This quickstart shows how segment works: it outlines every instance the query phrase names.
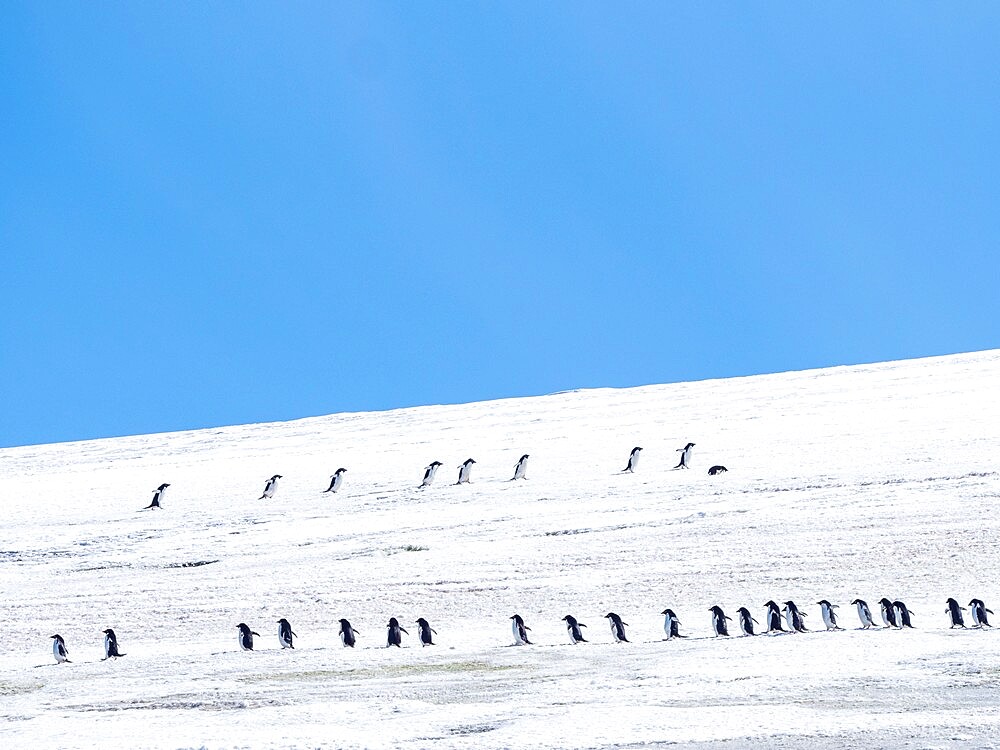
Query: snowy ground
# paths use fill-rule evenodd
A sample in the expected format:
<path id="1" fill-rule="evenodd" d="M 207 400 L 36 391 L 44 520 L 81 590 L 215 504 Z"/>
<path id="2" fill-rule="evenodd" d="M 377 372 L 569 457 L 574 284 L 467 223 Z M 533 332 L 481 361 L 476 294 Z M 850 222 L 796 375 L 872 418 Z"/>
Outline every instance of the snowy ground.
<path id="1" fill-rule="evenodd" d="M 681 747 L 979 747 L 1000 745 L 1000 631 L 949 631 L 944 602 L 948 596 L 1000 606 L 1000 351 L 768 376 L 384 412 L 0 451 L 3 494 L 0 524 L 0 747 L 357 747 L 388 748 Z M 844 632 L 712 639 L 707 608 L 748 606 L 761 621 L 764 601 L 795 599 L 820 629 L 819 598 L 839 603 Z M 859 631 L 851 599 L 902 598 L 915 613 L 916 631 Z M 526 619 L 537 645 L 512 648 L 508 617 L 516 611 Z M 675 609 L 688 640 L 663 642 L 661 609 Z M 402 649 L 384 649 L 386 621 L 393 615 L 411 632 Z M 115 628 L 126 658 L 101 663 L 103 628 Z M 278 650 L 275 620 L 286 616 L 299 636 L 295 652 Z M 589 643 L 571 646 L 561 620 L 568 613 L 587 623 Z M 603 614 L 621 613 L 633 644 L 613 644 Z M 242 620 L 261 633 L 255 653 L 238 650 L 235 625 Z M 361 630 L 357 650 L 342 649 L 336 634 L 341 616 Z M 435 647 L 420 648 L 413 620 L 425 616 L 439 633 Z M 164 510 L 138 512 L 161 481 L 172 483 Z M 74 664 L 55 666 L 48 635 L 64 635 Z M 423 466 L 435 459 L 445 462 L 434 487 L 417 490 Z M 687 441 L 696 442 L 693 470 L 670 470 Z M 527 482 L 507 482 L 521 453 L 531 453 Z M 454 486 L 458 463 L 475 457 L 472 485 Z M 321 493 L 338 466 L 349 468 L 340 495 Z M 284 475 L 274 500 L 257 500 L 267 476 Z M 634 445 L 645 448 L 636 474 L 620 474 Z M 730 472 L 710 478 L 705 470 L 719 462 Z"/>

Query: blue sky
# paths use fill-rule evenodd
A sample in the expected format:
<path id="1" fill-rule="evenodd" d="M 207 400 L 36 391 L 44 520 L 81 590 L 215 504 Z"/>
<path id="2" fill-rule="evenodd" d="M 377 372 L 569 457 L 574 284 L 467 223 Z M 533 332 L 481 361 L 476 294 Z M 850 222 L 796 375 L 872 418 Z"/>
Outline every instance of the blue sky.
<path id="1" fill-rule="evenodd" d="M 0 45 L 0 237 L 3 265 L 0 300 L 0 445 L 18 445 L 550 392 L 581 387 L 635 385 L 941 354 L 997 347 L 1000 211 L 1000 5 L 931 3 L 806 5 L 798 3 L 109 3 L 5 2 Z"/>

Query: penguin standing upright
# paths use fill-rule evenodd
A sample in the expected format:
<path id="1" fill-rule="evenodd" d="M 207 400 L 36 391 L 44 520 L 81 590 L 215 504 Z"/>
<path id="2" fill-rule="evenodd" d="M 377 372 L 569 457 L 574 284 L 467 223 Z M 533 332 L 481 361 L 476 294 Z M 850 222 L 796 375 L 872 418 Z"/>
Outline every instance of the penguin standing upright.
<path id="1" fill-rule="evenodd" d="M 821 615 L 827 630 L 842 630 L 843 628 L 839 627 L 836 620 L 836 615 L 834 611 L 839 606 L 830 603 L 829 601 L 824 599 L 817 602 L 821 607 Z"/>
<path id="2" fill-rule="evenodd" d="M 632 473 L 636 469 L 640 453 L 643 449 L 637 446 L 632 449 L 626 466 L 623 472 L 628 472 Z"/>
<path id="3" fill-rule="evenodd" d="M 897 600 L 892 603 L 893 608 L 895 611 L 898 623 L 900 628 L 906 627 L 910 629 L 914 627 L 911 622 L 911 615 L 913 614 L 902 601 Z"/>
<path id="4" fill-rule="evenodd" d="M 471 467 L 477 462 L 473 459 L 469 458 L 459 466 L 459 475 L 456 484 L 469 483 L 471 475 Z"/>
<path id="5" fill-rule="evenodd" d="M 520 479 L 527 479 L 526 474 L 527 463 L 529 458 L 529 454 L 523 454 L 514 467 L 514 475 L 510 481 L 514 481 Z"/>
<path id="6" fill-rule="evenodd" d="M 609 622 L 612 635 L 616 643 L 621 642 L 629 642 L 626 636 L 624 628 L 628 623 L 623 622 L 620 616 L 612 612 L 610 612 L 604 616 Z"/>
<path id="7" fill-rule="evenodd" d="M 151 503 L 143 509 L 161 508 L 166 488 L 172 485 L 168 483 L 162 483 L 155 491 Z"/>
<path id="8" fill-rule="evenodd" d="M 752 616 L 749 610 L 745 607 L 742 607 L 737 610 L 739 617 L 739 623 L 744 636 L 754 636 L 755 634 L 753 624 L 757 622 Z"/>
<path id="9" fill-rule="evenodd" d="M 571 644 L 576 644 L 580 642 L 586 642 L 586 639 L 583 637 L 581 629 L 587 627 L 586 625 L 577 621 L 576 618 L 571 615 L 566 615 L 562 620 L 566 622 L 567 631 Z"/>
<path id="10" fill-rule="evenodd" d="M 422 646 L 434 645 L 432 638 L 432 636 L 437 634 L 435 630 L 433 630 L 426 619 L 421 617 L 416 620 L 416 624 L 418 625 L 418 636 Z"/>
<path id="11" fill-rule="evenodd" d="M 434 480 L 437 469 L 443 464 L 438 461 L 432 461 L 425 469 L 422 481 L 420 487 L 423 488 L 431 485 Z"/>
<path id="12" fill-rule="evenodd" d="M 401 627 L 396 617 L 391 617 L 387 626 L 387 647 L 395 646 L 397 647 L 401 647 L 401 633 L 406 633 L 408 636 L 408 631 Z"/>
<path id="13" fill-rule="evenodd" d="M 782 625 L 781 609 L 777 603 L 770 599 L 765 605 L 766 609 L 766 633 L 779 632 L 787 632 Z"/>
<path id="14" fill-rule="evenodd" d="M 294 649 L 293 638 L 298 636 L 292 630 L 291 626 L 287 619 L 282 618 L 277 621 L 279 626 L 278 631 L 279 642 L 283 650 L 286 648 Z"/>
<path id="15" fill-rule="evenodd" d="M 668 641 L 675 637 L 682 638 L 687 638 L 679 633 L 679 627 L 681 623 L 672 609 L 667 608 L 660 613 L 664 616 L 664 631 Z"/>
<path id="16" fill-rule="evenodd" d="M 797 632 L 808 632 L 804 624 L 804 620 L 805 614 L 800 611 L 793 601 L 786 601 L 783 610 L 786 616 L 786 621 L 790 631 Z"/>
<path id="17" fill-rule="evenodd" d="M 880 613 L 886 628 L 895 628 L 900 627 L 897 618 L 893 604 L 891 601 L 884 597 L 879 600 L 880 608 Z"/>
<path id="18" fill-rule="evenodd" d="M 681 457 L 679 463 L 674 467 L 675 469 L 682 468 L 690 468 L 690 463 L 692 450 L 695 445 L 694 443 L 688 443 L 685 447 L 676 451 L 681 452 Z"/>
<path id="19" fill-rule="evenodd" d="M 340 624 L 340 629 L 338 634 L 341 638 L 344 647 L 355 647 L 356 639 L 356 634 L 361 632 L 354 629 L 349 621 L 343 618 L 339 620 Z"/>
<path id="20" fill-rule="evenodd" d="M 53 640 L 53 654 L 57 663 L 71 663 L 68 657 L 68 650 L 66 649 L 65 642 L 62 636 L 58 634 L 56 634 L 49 637 Z"/>
<path id="21" fill-rule="evenodd" d="M 870 609 L 866 601 L 860 599 L 856 599 L 850 602 L 856 606 L 858 615 L 862 625 L 862 629 L 868 629 L 876 625 Z"/>
<path id="22" fill-rule="evenodd" d="M 974 624 L 973 628 L 992 627 L 988 621 L 988 614 L 995 614 L 987 608 L 983 600 L 979 599 L 972 599 L 969 606 L 972 618 Z"/>
<path id="23" fill-rule="evenodd" d="M 259 499 L 271 499 L 274 495 L 276 491 L 278 482 L 276 480 L 283 478 L 282 475 L 273 475 L 266 483 L 262 495 Z"/>
<path id="24" fill-rule="evenodd" d="M 946 602 L 948 608 L 945 612 L 950 615 L 951 624 L 950 628 L 961 627 L 966 628 L 962 612 L 965 611 L 954 598 L 948 598 Z"/>
<path id="25" fill-rule="evenodd" d="M 518 614 L 514 614 L 509 618 L 512 622 L 512 631 L 515 645 L 531 644 L 531 641 L 528 639 L 527 632 L 531 629 L 526 626 L 522 617 Z"/>
<path id="26" fill-rule="evenodd" d="M 343 475 L 346 470 L 345 468 L 338 468 L 333 476 L 332 474 L 330 478 L 331 479 L 329 487 L 323 492 L 329 492 L 336 493 L 342 485 Z"/>
<path id="27" fill-rule="evenodd" d="M 253 636 L 259 636 L 259 634 L 251 630 L 245 623 L 241 623 L 236 626 L 239 632 L 238 637 L 238 642 L 243 651 L 253 651 Z"/>
<path id="28" fill-rule="evenodd" d="M 105 656 L 103 660 L 106 660 L 110 658 L 119 658 L 125 656 L 126 654 L 120 653 L 116 635 L 113 629 L 110 628 L 103 631 L 105 637 L 104 644 Z"/>
<path id="29" fill-rule="evenodd" d="M 712 614 L 712 623 L 713 631 L 716 637 L 723 636 L 729 636 L 726 621 L 731 620 L 718 605 L 716 605 L 708 609 Z"/>

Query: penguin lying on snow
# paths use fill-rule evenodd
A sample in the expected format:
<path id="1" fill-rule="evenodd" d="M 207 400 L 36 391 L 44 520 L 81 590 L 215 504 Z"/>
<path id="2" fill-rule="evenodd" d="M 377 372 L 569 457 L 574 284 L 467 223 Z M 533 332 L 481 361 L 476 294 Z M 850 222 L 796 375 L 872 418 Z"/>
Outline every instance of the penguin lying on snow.
<path id="1" fill-rule="evenodd" d="M 708 474 L 712 476 L 727 472 L 728 470 L 725 466 L 719 465 L 714 465 L 708 470 Z"/>

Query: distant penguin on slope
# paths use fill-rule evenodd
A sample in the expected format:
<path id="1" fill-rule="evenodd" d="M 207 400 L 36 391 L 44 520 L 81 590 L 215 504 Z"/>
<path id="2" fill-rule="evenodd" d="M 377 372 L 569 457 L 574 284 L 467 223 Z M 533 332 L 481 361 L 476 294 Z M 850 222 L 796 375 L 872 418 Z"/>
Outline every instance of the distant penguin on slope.
<path id="1" fill-rule="evenodd" d="M 854 599 L 851 603 L 856 605 L 858 616 L 862 625 L 862 629 L 868 629 L 876 625 L 869 606 L 866 601 L 859 599 Z"/>
<path id="2" fill-rule="evenodd" d="M 777 632 L 786 632 L 782 625 L 781 609 L 777 603 L 771 600 L 765 604 L 766 610 L 766 633 Z"/>
<path id="3" fill-rule="evenodd" d="M 911 622 L 911 615 L 913 614 L 902 601 L 897 600 L 892 603 L 893 608 L 895 611 L 900 628 L 906 627 L 910 628 L 914 627 Z"/>
<path id="4" fill-rule="evenodd" d="M 800 611 L 793 601 L 786 601 L 783 610 L 786 616 L 786 621 L 790 630 L 794 632 L 808 632 L 804 624 L 804 620 L 805 614 Z"/>
<path id="5" fill-rule="evenodd" d="M 886 598 L 879 599 L 880 609 L 880 613 L 886 628 L 896 628 L 900 627 L 892 602 Z"/>
<path id="6" fill-rule="evenodd" d="M 725 466 L 719 465 L 713 465 L 708 471 L 708 475 L 714 476 L 723 473 L 728 472 L 728 470 Z"/>
<path id="7" fill-rule="evenodd" d="M 682 454 L 678 465 L 674 467 L 675 469 L 682 468 L 690 468 L 690 463 L 692 450 L 695 445 L 694 443 L 688 443 L 683 449 L 676 449 Z"/>
<path id="8" fill-rule="evenodd" d="M 988 614 L 995 614 L 987 608 L 983 600 L 977 599 L 971 599 L 970 604 L 971 616 L 974 624 L 973 628 L 992 627 L 988 621 Z"/>
<path id="9" fill-rule="evenodd" d="M 475 459 L 469 458 L 459 466 L 459 475 L 456 484 L 469 483 L 470 481 L 471 469 L 472 465 L 476 463 Z"/>
<path id="10" fill-rule="evenodd" d="M 752 616 L 749 610 L 745 607 L 738 608 L 738 611 L 740 628 L 744 635 L 745 636 L 754 636 L 755 634 L 753 624 L 757 622 Z"/>
<path id="11" fill-rule="evenodd" d="M 241 623 L 236 626 L 239 632 L 238 637 L 238 642 L 243 651 L 253 651 L 253 636 L 259 636 L 259 634 L 251 630 L 245 623 Z"/>
<path id="12" fill-rule="evenodd" d="M 839 627 L 836 620 L 836 615 L 834 611 L 839 606 L 830 603 L 830 602 L 824 599 L 817 602 L 821 607 L 821 615 L 827 630 L 842 630 L 843 628 Z"/>
<path id="13" fill-rule="evenodd" d="M 172 485 L 168 483 L 162 483 L 155 491 L 151 503 L 143 509 L 161 508 L 166 488 Z"/>
<path id="14" fill-rule="evenodd" d="M 275 494 L 277 487 L 277 480 L 283 478 L 282 475 L 273 475 L 266 483 L 262 495 L 259 499 L 271 499 Z"/>
<path id="15" fill-rule="evenodd" d="M 291 626 L 287 619 L 282 618 L 277 621 L 278 625 L 278 636 L 280 644 L 283 649 L 287 648 L 294 649 L 293 638 L 298 636 L 292 630 Z"/>
<path id="16" fill-rule="evenodd" d="M 426 467 L 420 487 L 423 488 L 431 485 L 434 480 L 437 469 L 443 464 L 438 461 L 433 461 Z"/>
<path id="17" fill-rule="evenodd" d="M 947 606 L 946 613 L 950 615 L 951 624 L 950 628 L 961 627 L 966 628 L 962 612 L 965 611 L 954 598 L 948 598 L 946 602 Z"/>
<path id="18" fill-rule="evenodd" d="M 340 629 L 338 633 L 342 641 L 343 647 L 355 647 L 356 641 L 356 634 L 360 632 L 355 630 L 351 625 L 349 621 L 345 619 L 340 619 Z"/>
<path id="19" fill-rule="evenodd" d="M 432 638 L 432 636 L 437 634 L 435 630 L 433 630 L 426 619 L 421 617 L 416 620 L 416 624 L 418 625 L 418 635 L 422 646 L 434 645 Z"/>
<path id="20" fill-rule="evenodd" d="M 125 656 L 126 654 L 120 653 L 116 635 L 113 629 L 110 628 L 103 631 L 104 637 L 104 644 L 105 656 L 103 660 L 106 660 L 110 658 L 119 658 Z"/>
<path id="21" fill-rule="evenodd" d="M 716 637 L 723 636 L 729 636 L 726 621 L 731 620 L 718 605 L 716 605 L 708 609 L 712 612 L 712 623 L 713 631 Z"/>
<path id="22" fill-rule="evenodd" d="M 514 467 L 514 475 L 510 481 L 514 481 L 520 479 L 527 479 L 526 474 L 527 463 L 529 458 L 529 454 L 523 454 Z"/>
<path id="23" fill-rule="evenodd" d="M 621 642 L 629 642 L 626 636 L 624 628 L 628 623 L 623 622 L 620 616 L 612 612 L 610 612 L 604 616 L 609 622 L 612 635 L 616 643 Z"/>
<path id="24" fill-rule="evenodd" d="M 586 625 L 577 621 L 576 618 L 571 615 L 566 615 L 563 619 L 566 623 L 567 631 L 571 643 L 574 644 L 587 641 L 582 635 L 581 628 L 587 627 Z"/>
<path id="25" fill-rule="evenodd" d="M 522 617 L 518 614 L 514 614 L 509 618 L 512 622 L 512 631 L 515 645 L 531 644 L 531 641 L 528 639 L 527 632 L 531 629 L 526 626 Z"/>
<path id="26" fill-rule="evenodd" d="M 630 454 L 627 465 L 623 471 L 624 472 L 632 472 L 636 469 L 640 453 L 643 449 L 640 447 L 634 447 Z"/>
<path id="27" fill-rule="evenodd" d="M 687 638 L 679 633 L 680 622 L 673 610 L 668 608 L 661 612 L 664 617 L 664 631 L 667 637 L 666 640 L 671 640 L 675 637 L 682 638 Z"/>
<path id="28" fill-rule="evenodd" d="M 71 663 L 68 657 L 68 650 L 66 649 L 65 642 L 62 636 L 58 634 L 49 637 L 53 640 L 53 654 L 57 663 Z"/>
<path id="29" fill-rule="evenodd" d="M 387 647 L 395 646 L 397 647 L 401 647 L 401 633 L 406 633 L 408 636 L 408 631 L 407 631 L 399 625 L 397 618 L 391 617 L 387 626 Z"/>
<path id="30" fill-rule="evenodd" d="M 343 474 L 347 470 L 344 468 L 340 468 L 329 478 L 331 479 L 329 487 L 323 492 L 329 492 L 336 493 L 342 485 L 343 478 Z"/>

